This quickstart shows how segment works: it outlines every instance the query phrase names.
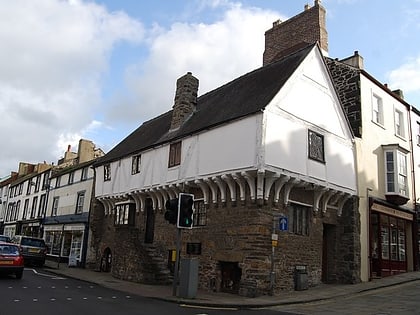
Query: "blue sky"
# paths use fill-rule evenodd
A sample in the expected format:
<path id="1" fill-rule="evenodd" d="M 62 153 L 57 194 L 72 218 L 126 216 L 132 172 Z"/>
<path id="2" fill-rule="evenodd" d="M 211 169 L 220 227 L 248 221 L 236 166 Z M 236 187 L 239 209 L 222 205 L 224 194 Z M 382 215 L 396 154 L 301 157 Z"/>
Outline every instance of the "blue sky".
<path id="1" fill-rule="evenodd" d="M 34 163 L 45 161 L 55 162 L 62 157 L 69 143 L 75 151 L 80 138 L 88 139 L 107 152 L 120 141 L 145 121 L 172 109 L 176 79 L 190 70 L 200 81 L 199 96 L 241 75 L 261 66 L 264 47 L 264 33 L 276 19 L 285 20 L 303 11 L 305 4 L 313 5 L 313 1 L 287 0 L 201 0 L 179 1 L 99 0 L 93 1 L 71 0 L 0 0 L 0 39 L 3 44 L 0 53 L 0 136 L 4 147 L 0 156 L 0 178 L 17 169 L 20 161 Z M 391 1 L 369 0 L 323 0 L 322 5 L 327 9 L 327 29 L 329 37 L 329 56 L 340 59 L 350 56 L 357 50 L 364 57 L 365 70 L 392 89 L 402 89 L 407 102 L 420 109 L 420 0 Z"/>

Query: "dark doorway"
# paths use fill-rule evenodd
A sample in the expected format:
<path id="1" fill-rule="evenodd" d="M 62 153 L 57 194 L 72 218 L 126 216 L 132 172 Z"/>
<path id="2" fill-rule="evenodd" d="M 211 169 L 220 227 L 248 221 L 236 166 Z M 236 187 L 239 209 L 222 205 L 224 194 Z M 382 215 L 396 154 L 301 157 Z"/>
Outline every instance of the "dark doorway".
<path id="1" fill-rule="evenodd" d="M 149 243 L 149 244 L 153 243 L 154 237 L 154 232 L 155 214 L 153 208 L 153 203 L 151 199 L 147 198 L 145 202 L 146 223 L 145 230 L 145 243 Z"/>
<path id="2" fill-rule="evenodd" d="M 239 292 L 239 288 L 242 272 L 241 268 L 239 268 L 238 263 L 239 262 L 220 262 L 221 272 L 221 288 L 220 288 L 222 292 L 234 293 L 238 293 Z"/>
<path id="3" fill-rule="evenodd" d="M 101 263 L 100 270 L 103 272 L 109 272 L 111 271 L 112 261 L 112 253 L 110 248 L 108 246 L 104 251 L 104 252 L 101 259 Z"/>
<path id="4" fill-rule="evenodd" d="M 322 263 L 322 283 L 333 283 L 336 279 L 334 278 L 335 268 L 335 263 L 334 265 L 335 257 L 336 231 L 336 226 L 329 224 L 323 224 L 323 240 Z"/>

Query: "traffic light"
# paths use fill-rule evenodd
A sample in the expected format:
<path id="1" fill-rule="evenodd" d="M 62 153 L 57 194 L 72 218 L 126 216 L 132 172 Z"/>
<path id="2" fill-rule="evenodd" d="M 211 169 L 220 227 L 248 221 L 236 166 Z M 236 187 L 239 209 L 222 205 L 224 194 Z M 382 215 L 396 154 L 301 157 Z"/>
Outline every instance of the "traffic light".
<path id="1" fill-rule="evenodd" d="M 194 196 L 195 195 L 191 194 L 180 193 L 179 196 L 179 208 L 177 226 L 179 228 L 185 228 L 192 229 L 193 223 L 193 215 L 194 211 L 193 206 L 194 200 Z"/>
<path id="2" fill-rule="evenodd" d="M 177 224 L 178 212 L 179 206 L 179 202 L 178 198 L 174 199 L 171 199 L 166 201 L 165 205 L 166 211 L 164 217 L 169 223 L 174 225 Z"/>

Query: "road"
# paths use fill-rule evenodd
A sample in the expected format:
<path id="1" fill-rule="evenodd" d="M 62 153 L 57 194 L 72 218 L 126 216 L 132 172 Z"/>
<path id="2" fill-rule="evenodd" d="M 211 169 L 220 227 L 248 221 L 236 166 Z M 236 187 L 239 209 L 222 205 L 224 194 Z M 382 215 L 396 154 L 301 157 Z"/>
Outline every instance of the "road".
<path id="1" fill-rule="evenodd" d="M 248 315 L 265 314 L 270 315 L 291 314 L 276 310 L 248 310 L 226 309 L 211 309 L 191 307 L 149 298 L 129 295 L 126 293 L 102 287 L 98 285 L 74 279 L 67 278 L 51 274 L 42 269 L 25 268 L 23 279 L 17 281 L 13 276 L 0 276 L 0 315 L 32 314 L 53 315 L 90 315 L 94 314 L 107 315 L 121 314 L 128 315 L 148 315 L 152 314 L 167 315 L 176 315 L 180 314 L 193 315 L 211 315 L 215 314 L 222 315 Z"/>
<path id="2" fill-rule="evenodd" d="M 420 281 L 415 281 L 363 293 L 340 298 L 312 303 L 284 306 L 279 306 L 270 309 L 274 310 L 294 312 L 300 314 L 323 315 L 336 314 L 345 315 L 349 314 L 368 315 L 407 315 L 420 314 L 420 301 L 419 297 L 420 291 Z"/>

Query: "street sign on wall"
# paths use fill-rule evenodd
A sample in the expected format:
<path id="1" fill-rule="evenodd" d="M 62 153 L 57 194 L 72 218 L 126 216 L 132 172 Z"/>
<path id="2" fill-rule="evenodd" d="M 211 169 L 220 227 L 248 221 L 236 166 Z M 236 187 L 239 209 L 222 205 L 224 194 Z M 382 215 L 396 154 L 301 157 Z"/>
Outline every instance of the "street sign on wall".
<path id="1" fill-rule="evenodd" d="M 283 216 L 279 218 L 279 230 L 282 231 L 287 231 L 288 229 L 288 218 Z"/>

